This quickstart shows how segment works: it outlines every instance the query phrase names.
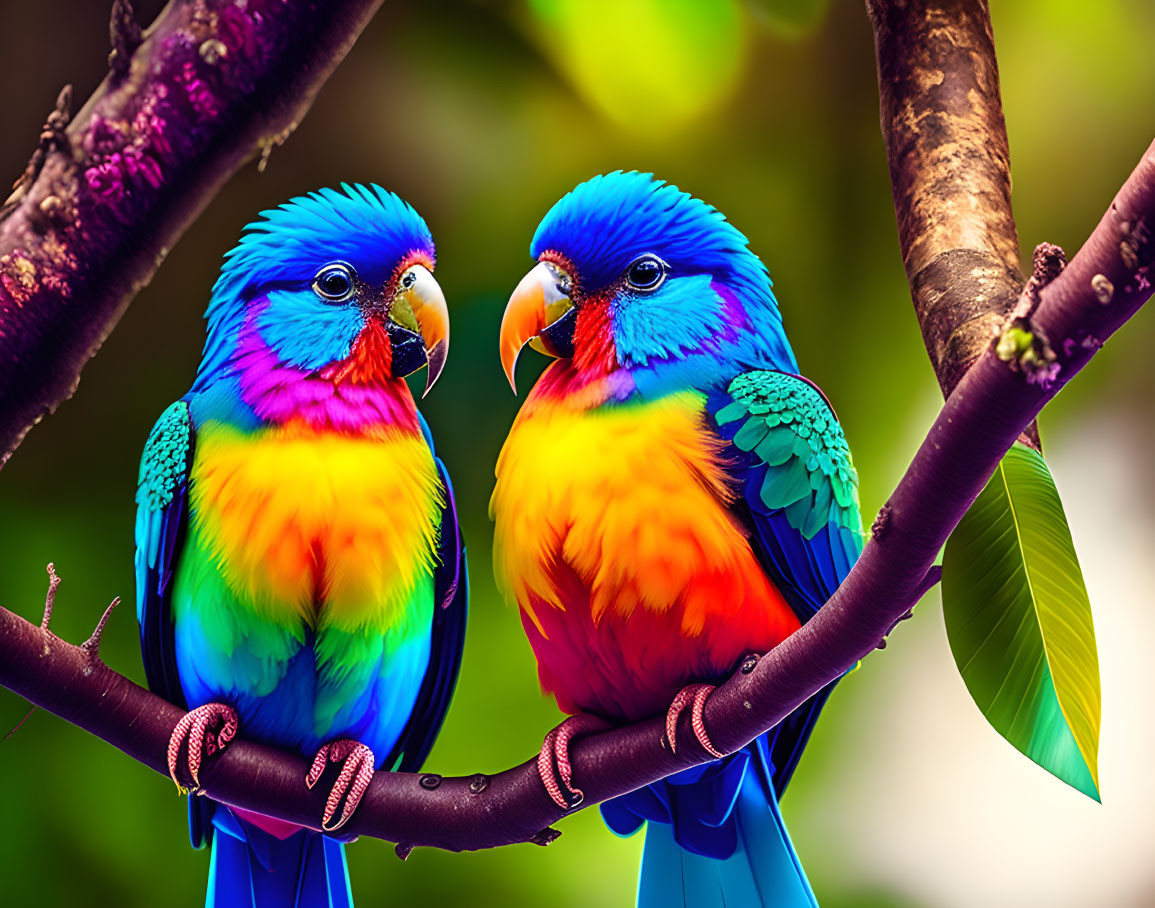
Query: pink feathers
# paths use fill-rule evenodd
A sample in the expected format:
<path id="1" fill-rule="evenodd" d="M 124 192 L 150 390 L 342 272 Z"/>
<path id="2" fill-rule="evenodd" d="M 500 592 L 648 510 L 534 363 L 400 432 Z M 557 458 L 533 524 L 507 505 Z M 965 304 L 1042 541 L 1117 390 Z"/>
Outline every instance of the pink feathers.
<path id="1" fill-rule="evenodd" d="M 255 307 L 249 313 L 242 328 L 233 362 L 237 372 L 242 398 L 261 419 L 277 422 L 303 421 L 309 428 L 355 434 L 362 434 L 388 426 L 399 427 L 417 433 L 418 429 L 415 405 L 407 385 L 401 379 L 368 383 L 357 382 L 354 375 L 344 369 L 326 377 L 281 362 L 260 336 L 256 323 L 263 307 Z"/>

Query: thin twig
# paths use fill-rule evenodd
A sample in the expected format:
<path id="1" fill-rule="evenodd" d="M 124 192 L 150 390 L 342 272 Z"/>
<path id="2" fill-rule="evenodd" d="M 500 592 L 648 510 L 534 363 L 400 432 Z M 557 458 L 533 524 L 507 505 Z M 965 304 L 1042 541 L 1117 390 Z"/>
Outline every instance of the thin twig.
<path id="1" fill-rule="evenodd" d="M 38 707 L 32 706 L 18 723 L 8 732 L 4 735 L 4 740 L 7 740 L 13 736 L 27 721 L 32 715 Z"/>
<path id="2" fill-rule="evenodd" d="M 115 597 L 106 608 L 91 635 L 81 646 L 94 660 L 99 658 L 99 646 L 106 625 L 113 611 L 121 602 L 120 597 Z"/>
<path id="3" fill-rule="evenodd" d="M 49 578 L 49 582 L 41 624 L 40 626 L 43 631 L 49 631 L 49 627 L 52 613 L 55 603 L 57 591 L 60 585 L 61 581 L 55 570 L 53 562 L 47 565 L 47 571 Z"/>

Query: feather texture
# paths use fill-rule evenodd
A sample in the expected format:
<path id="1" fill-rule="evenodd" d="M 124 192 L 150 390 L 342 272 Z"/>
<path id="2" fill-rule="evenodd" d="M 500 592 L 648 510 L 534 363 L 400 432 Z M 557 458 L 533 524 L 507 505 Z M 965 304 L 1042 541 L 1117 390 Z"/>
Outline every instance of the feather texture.
<path id="1" fill-rule="evenodd" d="M 495 570 L 504 593 L 520 606 L 543 686 L 566 712 L 589 711 L 620 720 L 662 713 L 682 685 L 725 678 L 744 654 L 769 650 L 814 614 L 847 575 L 862 546 L 856 479 L 842 431 L 822 393 L 799 375 L 765 267 L 716 209 L 647 174 L 617 172 L 592 179 L 562 198 L 544 218 L 533 240 L 531 254 L 567 275 L 575 311 L 571 357 L 550 365 L 527 399 L 502 450 L 491 508 L 496 521 Z M 603 805 L 603 815 L 613 830 L 626 835 L 649 823 L 638 904 L 813 906 L 814 898 L 776 806 L 829 694 L 829 686 L 740 753 L 677 775 Z M 645 259 L 659 271 L 655 280 L 633 281 L 632 263 Z"/>
<path id="2" fill-rule="evenodd" d="M 468 592 L 463 548 L 447 474 L 404 381 L 391 373 L 391 343 L 375 312 L 388 304 L 391 279 L 415 261 L 433 268 L 433 246 L 426 226 L 410 207 L 378 187 L 347 186 L 294 200 L 250 227 L 214 286 L 204 358 L 192 391 L 162 414 L 144 449 L 137 497 L 136 558 L 142 651 L 150 687 L 189 709 L 210 702 L 226 702 L 238 712 L 242 736 L 311 755 L 334 738 L 353 738 L 372 749 L 377 765 L 418 769 L 441 725 L 456 682 L 463 644 Z M 208 905 L 351 905 L 343 845 L 288 824 L 192 798 L 189 829 L 196 847 L 214 838 Z M 314 274 L 333 260 L 344 263 L 372 293 L 371 305 L 325 299 L 311 287 Z"/>
<path id="3" fill-rule="evenodd" d="M 495 568 L 500 586 L 522 609 L 543 684 L 567 711 L 593 711 L 620 720 L 650 715 L 663 710 L 682 678 L 716 679 L 728 673 L 747 651 L 769 649 L 797 627 L 798 621 L 768 580 L 728 507 L 736 492 L 724 470 L 721 441 L 707 428 L 703 395 L 690 392 L 658 400 L 590 410 L 572 409 L 532 395 L 508 438 L 499 461 L 491 508 L 499 516 L 495 538 Z"/>

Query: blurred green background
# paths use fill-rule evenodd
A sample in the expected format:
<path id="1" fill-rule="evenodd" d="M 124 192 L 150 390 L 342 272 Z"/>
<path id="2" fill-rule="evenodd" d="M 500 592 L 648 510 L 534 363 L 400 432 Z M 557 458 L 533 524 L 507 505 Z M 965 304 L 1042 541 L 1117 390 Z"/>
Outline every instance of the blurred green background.
<path id="1" fill-rule="evenodd" d="M 493 591 L 487 506 L 496 455 L 517 407 L 497 365 L 496 336 L 504 299 L 527 268 L 531 232 L 551 203 L 580 180 L 613 168 L 652 170 L 725 211 L 769 265 L 800 363 L 834 401 L 854 449 L 867 516 L 893 487 L 940 404 L 903 279 L 878 117 L 872 37 L 861 3 L 818 0 L 652 0 L 387 3 L 286 145 L 274 151 L 264 173 L 246 167 L 189 231 L 86 370 L 76 395 L 29 435 L 0 477 L 0 604 L 38 619 L 50 560 L 63 576 L 53 630 L 80 641 L 114 594 L 132 600 L 133 497 L 139 453 L 155 416 L 188 388 L 203 344 L 202 313 L 222 256 L 256 212 L 305 191 L 344 180 L 378 181 L 412 202 L 432 226 L 453 321 L 453 350 L 441 383 L 424 408 L 455 481 L 470 552 L 474 599 L 461 685 L 429 767 L 444 774 L 499 771 L 530 756 L 559 715 L 537 691 L 534 666 L 516 615 Z M 1031 764 L 986 726 L 953 668 L 935 593 L 838 691 L 820 724 L 783 805 L 797 846 L 824 906 L 1155 905 L 1155 778 L 1148 768 L 1155 727 L 1148 641 L 1155 636 L 1151 403 L 1155 325 L 1143 311 L 1043 416 L 1046 453 L 1065 501 L 1095 609 L 1103 681 L 1100 808 Z M 993 7 L 1024 256 L 1042 239 L 1076 250 L 1155 133 L 1155 6 L 1146 1 L 1001 0 Z M 122 906 L 201 903 L 209 855 L 187 848 L 183 807 L 169 782 L 66 723 L 38 712 L 0 746 L 0 902 L 14 906 L 99 901 Z M 459 856 L 421 849 L 403 866 L 384 843 L 363 840 L 349 850 L 358 904 L 632 906 L 640 839 L 615 840 L 591 809 L 563 822 L 558 843 Z M 107 3 L 66 0 L 0 1 L 0 174 L 19 175 L 61 84 L 72 81 L 83 100 L 106 71 Z M 114 614 L 102 652 L 113 668 L 143 682 L 131 604 Z M 0 734 L 19 723 L 28 705 L 0 690 Z M 142 21 L 159 11 L 158 0 L 139 0 Z M 527 358 L 524 387 L 542 358 Z"/>

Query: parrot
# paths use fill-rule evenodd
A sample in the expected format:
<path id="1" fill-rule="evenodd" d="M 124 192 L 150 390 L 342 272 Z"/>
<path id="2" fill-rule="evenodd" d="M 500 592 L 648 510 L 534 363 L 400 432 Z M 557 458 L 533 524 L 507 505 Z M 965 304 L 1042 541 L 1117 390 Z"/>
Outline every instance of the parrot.
<path id="1" fill-rule="evenodd" d="M 404 377 L 427 366 L 426 394 L 441 373 L 448 353 L 449 321 L 445 297 L 433 276 L 435 249 L 429 229 L 413 207 L 376 184 L 343 184 L 291 199 L 245 227 L 211 290 L 204 352 L 190 391 L 163 412 L 148 437 L 140 464 L 135 527 L 137 610 L 144 667 L 150 689 L 188 711 L 172 733 L 167 759 L 174 782 L 183 756 L 195 787 L 202 763 L 239 735 L 314 759 L 304 784 L 313 788 L 330 762 L 341 765 L 317 830 L 198 797 L 189 797 L 189 830 L 194 848 L 212 843 L 206 906 L 351 906 L 352 899 L 343 843 L 330 836 L 350 817 L 376 769 L 415 771 L 425 759 L 439 730 L 455 687 L 462 655 L 468 596 L 465 556 L 451 482 Z"/>
<path id="2" fill-rule="evenodd" d="M 864 545 L 856 476 L 845 435 L 826 396 L 798 370 L 766 268 L 738 229 L 709 204 L 648 173 L 616 171 L 581 183 L 553 206 L 537 228 L 529 250 L 536 263 L 514 290 L 500 322 L 500 360 L 516 394 L 515 365 L 525 345 L 554 358 L 526 397 L 500 452 L 492 498 L 495 576 L 504 596 L 517 607 L 535 657 L 541 687 L 569 717 L 545 739 L 537 767 L 558 808 L 569 810 L 583 798 L 568 758 L 569 740 L 598 728 L 666 714 L 666 739 L 674 749 L 678 716 L 690 708 L 695 737 L 714 759 L 601 805 L 603 820 L 619 836 L 646 829 L 636 902 L 640 907 L 758 905 L 791 908 L 818 904 L 783 822 L 778 805 L 834 682 L 810 698 L 772 730 L 730 756 L 714 749 L 702 716 L 710 691 L 753 655 L 768 652 L 818 611 L 846 577 Z"/>

